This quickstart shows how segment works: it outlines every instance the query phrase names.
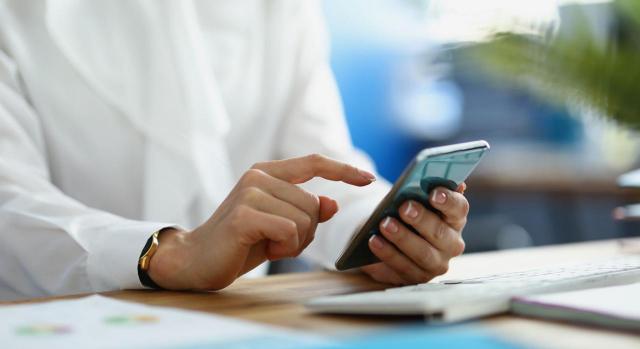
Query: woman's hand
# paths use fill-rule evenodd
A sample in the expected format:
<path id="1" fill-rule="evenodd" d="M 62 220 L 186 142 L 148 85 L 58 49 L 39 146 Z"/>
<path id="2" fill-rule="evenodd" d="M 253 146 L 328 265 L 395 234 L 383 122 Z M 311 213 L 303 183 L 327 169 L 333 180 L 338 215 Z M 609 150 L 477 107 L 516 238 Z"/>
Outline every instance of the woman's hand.
<path id="1" fill-rule="evenodd" d="M 244 174 L 225 200 L 207 221 L 190 233 L 170 229 L 161 233 L 159 249 L 151 260 L 149 275 L 160 286 L 169 289 L 221 289 L 232 283 L 235 279 L 265 261 L 297 256 L 313 240 L 317 224 L 331 218 L 338 210 L 337 203 L 328 197 L 316 195 L 306 191 L 296 185 L 318 177 L 359 186 L 369 185 L 376 178 L 370 173 L 320 155 L 311 155 L 304 157 L 256 164 Z"/>
<path id="2" fill-rule="evenodd" d="M 369 246 L 372 251 L 382 262 L 360 268 L 377 281 L 399 285 L 423 283 L 447 271 L 450 259 L 461 254 L 464 250 L 465 246 L 461 233 L 466 223 L 470 204 L 462 194 L 466 188 L 466 184 L 462 183 L 454 192 L 440 186 L 432 191 L 429 199 L 432 206 L 442 213 L 442 218 L 415 201 L 407 201 L 400 206 L 399 212 L 402 222 L 388 216 L 380 222 L 380 230 L 383 237 L 375 236 L 370 239 Z M 407 225 L 413 227 L 420 235 L 414 233 L 408 229 Z"/>

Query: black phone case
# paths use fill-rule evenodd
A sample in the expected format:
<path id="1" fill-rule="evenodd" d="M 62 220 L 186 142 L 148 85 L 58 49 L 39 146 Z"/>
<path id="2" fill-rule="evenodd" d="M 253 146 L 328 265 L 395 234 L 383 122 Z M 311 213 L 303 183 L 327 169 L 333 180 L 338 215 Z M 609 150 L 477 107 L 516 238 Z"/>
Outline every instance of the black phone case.
<path id="1" fill-rule="evenodd" d="M 335 264 L 337 270 L 345 270 L 379 262 L 379 260 L 369 249 L 368 242 L 372 235 L 380 235 L 379 226 L 381 220 L 388 216 L 399 219 L 398 209 L 406 200 L 414 200 L 421 203 L 424 207 L 440 215 L 442 214 L 429 204 L 429 194 L 435 188 L 440 186 L 453 190 L 469 176 L 490 147 L 485 140 L 476 141 L 426 149 L 420 152 L 407 167 L 389 192 L 378 205 L 364 225 L 351 239 Z M 417 233 L 412 227 L 408 226 L 413 232 Z M 427 173 L 429 167 L 433 173 Z"/>
<path id="2" fill-rule="evenodd" d="M 366 241 L 358 241 L 355 248 L 346 260 L 339 260 L 336 264 L 337 270 L 345 270 L 379 262 L 379 260 L 370 250 L 368 244 L 368 240 L 371 236 L 380 234 L 379 228 L 379 222 L 385 217 L 390 216 L 400 220 L 399 213 L 399 207 L 408 200 L 413 200 L 419 202 L 427 209 L 440 215 L 441 213 L 430 205 L 429 200 L 429 194 L 435 188 L 441 186 L 453 190 L 457 189 L 457 184 L 453 181 L 438 177 L 429 177 L 421 180 L 420 187 L 412 186 L 407 187 L 400 191 L 395 200 L 374 219 L 377 223 L 371 226 L 370 233 L 366 235 Z M 413 227 L 407 226 L 412 231 L 417 234 Z"/>

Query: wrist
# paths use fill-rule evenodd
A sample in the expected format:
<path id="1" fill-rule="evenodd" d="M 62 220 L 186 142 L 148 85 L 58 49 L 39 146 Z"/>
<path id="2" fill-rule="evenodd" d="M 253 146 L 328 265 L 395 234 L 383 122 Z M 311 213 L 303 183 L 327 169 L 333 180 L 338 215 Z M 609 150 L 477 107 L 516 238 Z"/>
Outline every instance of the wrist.
<path id="1" fill-rule="evenodd" d="M 188 282 L 183 278 L 189 274 L 184 272 L 188 267 L 188 260 L 190 245 L 188 232 L 174 228 L 169 228 L 162 230 L 158 237 L 158 249 L 155 254 L 151 257 L 149 267 L 147 273 L 152 280 L 159 286 L 165 289 L 171 289 L 173 290 L 189 288 Z"/>

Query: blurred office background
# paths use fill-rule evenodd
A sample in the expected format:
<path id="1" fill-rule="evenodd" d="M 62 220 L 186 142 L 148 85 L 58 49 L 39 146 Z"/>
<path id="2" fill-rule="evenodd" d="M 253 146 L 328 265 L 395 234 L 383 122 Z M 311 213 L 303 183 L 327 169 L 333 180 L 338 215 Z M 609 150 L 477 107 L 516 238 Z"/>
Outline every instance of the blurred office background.
<path id="1" fill-rule="evenodd" d="M 468 195 L 472 208 L 465 234 L 469 251 L 478 251 L 640 235 L 640 226 L 632 222 L 620 222 L 611 218 L 615 207 L 631 202 L 639 196 L 631 190 L 619 189 L 616 184 L 617 176 L 638 166 L 639 144 L 637 134 L 570 105 L 552 105 L 524 90 L 488 77 L 463 59 L 465 48 L 469 41 L 482 40 L 488 21 L 511 23 L 524 19 L 555 30 L 555 35 L 570 35 L 575 18 L 587 18 L 594 35 L 605 43 L 617 31 L 609 2 L 598 1 L 404 0 L 325 0 L 325 10 L 332 41 L 332 63 L 339 85 L 354 143 L 373 158 L 383 176 L 393 182 L 413 156 L 423 147 L 477 139 L 487 139 L 492 145 L 492 151 L 469 181 Z"/>
<path id="2" fill-rule="evenodd" d="M 332 42 L 332 64 L 341 93 L 354 143 L 369 154 L 375 162 L 381 175 L 393 183 L 416 152 L 425 147 L 486 138 L 493 148 L 468 181 L 467 196 L 472 206 L 464 234 L 468 252 L 513 248 L 640 235 L 640 223 L 614 220 L 611 213 L 616 207 L 640 200 L 640 192 L 619 188 L 615 180 L 621 174 L 639 166 L 640 138 L 630 130 L 590 114 L 589 110 L 566 104 L 551 104 L 512 84 L 488 77 L 476 63 L 465 58 L 465 50 L 471 43 L 483 40 L 488 27 L 505 26 L 526 22 L 551 31 L 553 35 L 571 35 L 577 19 L 586 20 L 592 34 L 605 45 L 616 33 L 616 19 L 608 1 L 524 0 L 520 1 L 496 0 L 324 0 L 324 8 Z"/>

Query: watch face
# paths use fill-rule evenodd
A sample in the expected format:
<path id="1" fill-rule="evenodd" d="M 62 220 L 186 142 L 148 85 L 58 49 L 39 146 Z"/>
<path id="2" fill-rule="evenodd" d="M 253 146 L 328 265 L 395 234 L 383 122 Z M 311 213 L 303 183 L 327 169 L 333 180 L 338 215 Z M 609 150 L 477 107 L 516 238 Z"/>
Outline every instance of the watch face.
<path id="1" fill-rule="evenodd" d="M 160 231 L 153 234 L 147 241 L 142 251 L 138 264 L 137 270 L 139 279 L 142 285 L 149 288 L 158 289 L 163 289 L 159 285 L 154 282 L 148 274 L 147 272 L 150 266 L 150 262 L 151 258 L 157 250 L 159 245 L 158 236 Z"/>
<path id="2" fill-rule="evenodd" d="M 151 257 L 154 255 L 158 248 L 159 244 L 158 237 L 160 231 L 157 231 L 148 239 L 142 251 L 139 261 L 138 265 L 141 270 L 146 271 L 149 269 L 150 261 Z"/>

